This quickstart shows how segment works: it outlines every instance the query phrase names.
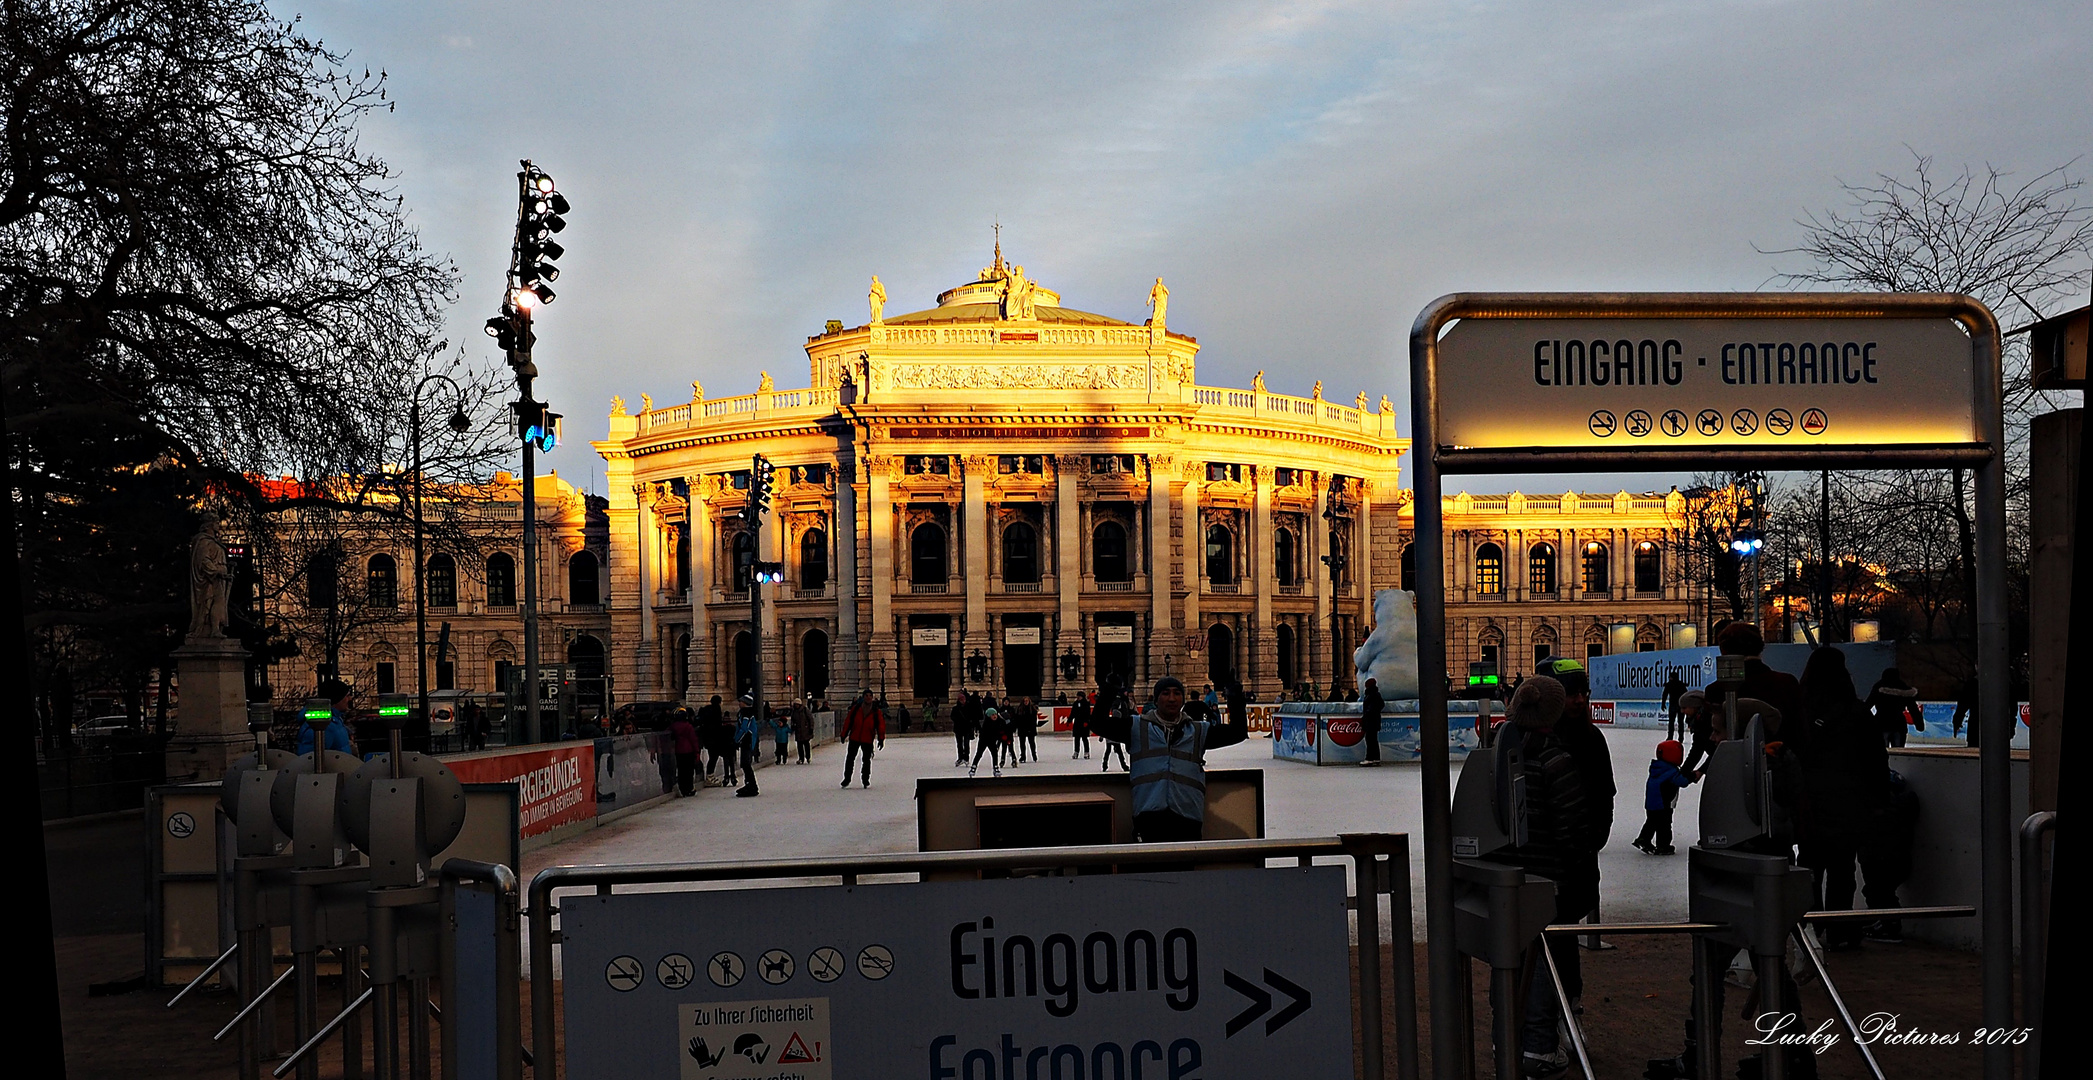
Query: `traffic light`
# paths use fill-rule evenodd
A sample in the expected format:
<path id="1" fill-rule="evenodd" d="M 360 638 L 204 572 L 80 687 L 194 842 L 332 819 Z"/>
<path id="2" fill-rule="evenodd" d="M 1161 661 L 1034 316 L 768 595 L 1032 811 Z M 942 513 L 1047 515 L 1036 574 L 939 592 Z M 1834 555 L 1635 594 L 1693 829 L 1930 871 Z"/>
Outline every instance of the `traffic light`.
<path id="1" fill-rule="evenodd" d="M 549 452 L 557 445 L 558 424 L 563 415 L 549 410 L 546 403 L 526 400 L 511 404 L 517 418 L 517 431 L 522 440 L 535 446 L 542 452 Z"/>
<path id="2" fill-rule="evenodd" d="M 756 583 L 769 583 L 774 584 L 781 583 L 786 579 L 782 562 L 776 561 L 757 561 L 753 563 L 752 578 Z"/>
<path id="3" fill-rule="evenodd" d="M 760 523 L 762 515 L 769 510 L 775 478 L 775 467 L 760 454 L 753 457 L 747 499 L 742 515 L 745 521 L 753 525 Z"/>
<path id="4" fill-rule="evenodd" d="M 552 177 L 525 161 L 525 184 L 519 209 L 518 243 L 516 255 L 516 276 L 518 299 L 523 306 L 552 303 L 556 296 L 548 284 L 559 277 L 558 267 L 550 261 L 564 256 L 564 248 L 552 238 L 567 226 L 563 216 L 570 208 L 568 201 L 557 189 Z"/>

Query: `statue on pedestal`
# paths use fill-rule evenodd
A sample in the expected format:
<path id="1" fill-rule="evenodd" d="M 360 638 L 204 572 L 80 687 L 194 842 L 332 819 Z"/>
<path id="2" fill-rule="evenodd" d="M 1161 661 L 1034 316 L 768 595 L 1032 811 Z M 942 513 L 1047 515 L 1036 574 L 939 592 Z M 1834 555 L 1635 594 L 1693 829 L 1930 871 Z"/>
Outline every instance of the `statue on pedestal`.
<path id="1" fill-rule="evenodd" d="M 202 516 L 198 531 L 192 542 L 190 568 L 191 620 L 187 635 L 187 640 L 223 639 L 228 616 L 230 573 L 225 546 L 219 532 L 219 519 L 215 513 L 206 511 Z"/>
<path id="2" fill-rule="evenodd" d="M 886 289 L 875 274 L 872 278 L 868 297 L 870 308 L 870 320 L 869 325 L 876 326 L 883 325 L 883 310 L 887 297 Z"/>

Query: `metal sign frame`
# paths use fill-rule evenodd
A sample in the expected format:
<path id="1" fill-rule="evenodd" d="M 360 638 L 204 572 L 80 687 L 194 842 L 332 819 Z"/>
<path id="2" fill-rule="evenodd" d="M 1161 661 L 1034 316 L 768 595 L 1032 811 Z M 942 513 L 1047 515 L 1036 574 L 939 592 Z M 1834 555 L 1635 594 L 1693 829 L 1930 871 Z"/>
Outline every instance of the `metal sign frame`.
<path id="1" fill-rule="evenodd" d="M 1980 301 L 1957 294 L 1709 293 L 1459 293 L 1440 297 L 1420 311 L 1410 335 L 1413 424 L 1413 474 L 1423 779 L 1423 826 L 1431 1016 L 1439 1018 L 1464 1016 L 1463 967 L 1455 948 L 1446 673 L 1445 561 L 1442 480 L 1444 474 L 1583 471 L 1680 471 L 1698 468 L 1805 470 L 1833 468 L 1970 467 L 1975 475 L 1977 671 L 1999 673 L 1980 680 L 1980 838 L 1982 862 L 1983 1022 L 1988 1027 L 2012 1027 L 2013 887 L 2013 824 L 2010 818 L 2010 742 L 2013 720 L 2006 681 L 2007 666 L 2001 338 L 1996 318 Z M 1440 337 L 1450 323 L 1468 319 L 1816 319 L 1951 319 L 1969 335 L 1972 353 L 1970 399 L 1976 412 L 1978 443 L 1911 446 L 1705 447 L 1474 449 L 1439 446 Z M 1432 1023 L 1433 1073 L 1446 1079 L 1461 1076 L 1470 1057 L 1469 1034 L 1450 1024 Z M 2007 1080 L 2013 1067 L 2011 1047 L 1992 1046 L 1985 1049 L 1986 1080 Z"/>

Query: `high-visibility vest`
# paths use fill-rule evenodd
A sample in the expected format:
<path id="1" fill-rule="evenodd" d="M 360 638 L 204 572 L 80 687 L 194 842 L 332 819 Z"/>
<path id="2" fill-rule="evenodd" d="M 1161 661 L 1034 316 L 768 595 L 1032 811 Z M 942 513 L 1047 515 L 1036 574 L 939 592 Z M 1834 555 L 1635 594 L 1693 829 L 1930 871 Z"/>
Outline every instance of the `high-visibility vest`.
<path id="1" fill-rule="evenodd" d="M 1165 809 L 1191 821 L 1204 821 L 1206 781 L 1202 765 L 1209 723 L 1189 720 L 1180 727 L 1177 741 L 1170 741 L 1162 724 L 1148 712 L 1136 720 L 1130 733 L 1129 765 L 1135 814 Z"/>

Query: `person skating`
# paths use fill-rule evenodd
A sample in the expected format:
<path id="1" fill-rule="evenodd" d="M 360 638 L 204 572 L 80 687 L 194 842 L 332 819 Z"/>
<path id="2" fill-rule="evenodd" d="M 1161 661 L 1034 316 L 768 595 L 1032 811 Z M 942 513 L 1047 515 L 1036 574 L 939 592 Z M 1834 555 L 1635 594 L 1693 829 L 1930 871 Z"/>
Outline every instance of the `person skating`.
<path id="1" fill-rule="evenodd" d="M 1078 694 L 1070 715 L 1072 742 L 1071 760 L 1090 757 L 1089 739 L 1091 715 L 1091 706 L 1088 694 Z"/>
<path id="2" fill-rule="evenodd" d="M 1672 843 L 1674 811 L 1679 790 L 1695 781 L 1680 771 L 1678 767 L 1684 760 L 1684 746 L 1676 740 L 1666 739 L 1659 743 L 1649 767 L 1645 801 L 1646 821 L 1633 846 L 1647 855 L 1671 855 L 1676 853 Z"/>
<path id="3" fill-rule="evenodd" d="M 1379 736 L 1385 704 L 1376 679 L 1369 677 L 1365 682 L 1365 690 L 1362 702 L 1362 736 L 1365 746 L 1365 758 L 1361 764 L 1365 766 L 1379 766 L 1381 762 Z"/>
<path id="4" fill-rule="evenodd" d="M 1029 750 L 1029 760 L 1036 764 L 1040 758 L 1035 735 L 1040 722 L 1037 708 L 1030 696 L 1021 696 L 1017 705 L 1009 707 L 1009 724 L 1013 731 L 1019 763 L 1025 761 Z"/>
<path id="5" fill-rule="evenodd" d="M 869 788 L 870 775 L 874 753 L 874 742 L 883 749 L 885 732 L 885 715 L 868 689 L 862 691 L 846 713 L 842 733 L 848 744 L 848 748 L 840 787 L 848 788 L 853 767 L 862 754 L 861 786 Z"/>
<path id="6" fill-rule="evenodd" d="M 812 711 L 804 701 L 793 705 L 791 727 L 797 746 L 797 762 L 803 764 L 810 763 L 810 751 L 813 734 L 813 718 Z"/>
<path id="7" fill-rule="evenodd" d="M 1092 726 L 1104 739 L 1101 767 L 1101 771 L 1109 771 L 1114 753 L 1118 753 L 1122 769 L 1130 768 L 1124 743 L 1112 736 L 1111 731 L 1124 730 L 1124 725 L 1131 722 L 1132 714 L 1129 699 L 1123 694 L 1115 694 L 1109 710 L 1102 705 L 1093 711 Z"/>
<path id="8" fill-rule="evenodd" d="M 968 777 L 976 775 L 981 756 L 985 753 L 989 755 L 994 776 L 1001 777 L 1001 758 L 1004 752 L 1005 725 L 999 710 L 991 706 L 981 708 L 978 732 L 977 746 L 968 769 Z"/>
<path id="9" fill-rule="evenodd" d="M 792 731 L 791 721 L 787 713 L 774 713 L 770 720 L 774 745 L 773 764 L 783 766 L 787 761 L 787 750 Z"/>
<path id="10" fill-rule="evenodd" d="M 701 746 L 690 710 L 686 707 L 678 707 L 672 714 L 669 726 L 675 762 L 675 774 L 679 795 L 686 797 L 694 795 L 696 768 Z"/>
<path id="11" fill-rule="evenodd" d="M 952 712 L 952 732 L 954 736 L 957 752 L 955 767 L 965 767 L 968 763 L 972 742 L 978 727 L 979 708 L 971 694 L 963 694 L 954 705 Z"/>
<path id="12" fill-rule="evenodd" d="M 707 705 L 700 708 L 697 716 L 696 727 L 705 757 L 702 774 L 708 785 L 715 767 L 724 762 L 723 786 L 734 787 L 737 783 L 737 771 L 733 732 L 724 715 L 721 695 L 714 694 Z"/>
<path id="13" fill-rule="evenodd" d="M 752 696 L 744 695 L 740 698 L 741 708 L 734 733 L 735 744 L 738 748 L 744 784 L 736 792 L 736 797 L 754 797 L 760 794 L 756 777 L 757 767 L 757 746 L 762 724 Z"/>

